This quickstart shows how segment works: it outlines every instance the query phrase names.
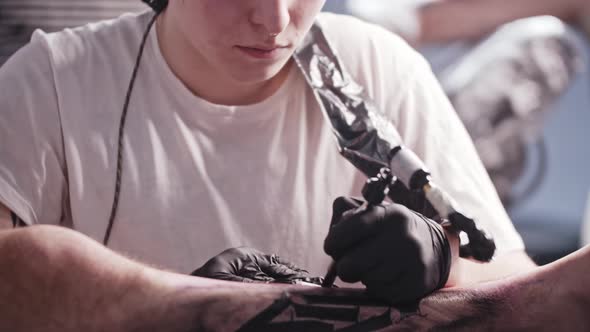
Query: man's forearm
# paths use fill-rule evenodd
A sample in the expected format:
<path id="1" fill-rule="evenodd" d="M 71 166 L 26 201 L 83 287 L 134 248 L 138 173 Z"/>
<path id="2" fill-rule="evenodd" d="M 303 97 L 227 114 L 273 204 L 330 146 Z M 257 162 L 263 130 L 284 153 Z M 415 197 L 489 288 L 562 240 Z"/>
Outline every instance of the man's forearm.
<path id="1" fill-rule="evenodd" d="M 187 331 L 267 331 L 290 330 L 322 331 L 328 328 L 353 328 L 357 331 L 371 331 L 378 327 L 385 331 L 414 329 L 425 330 L 436 328 L 468 331 L 478 327 L 504 329 L 516 327 L 525 329 L 539 327 L 538 315 L 552 320 L 542 322 L 545 328 L 567 327 L 571 330 L 588 327 L 584 309 L 590 297 L 581 287 L 588 282 L 585 272 L 590 264 L 590 248 L 549 266 L 535 269 L 527 274 L 477 286 L 443 290 L 424 299 L 417 305 L 400 307 L 373 301 L 358 289 L 327 289 L 232 283 L 179 275 L 149 268 L 121 257 L 79 234 L 53 227 L 32 227 L 24 230 L 0 232 L 0 297 L 0 331 L 89 331 Z M 564 312 L 564 303 L 571 303 Z"/>
<path id="2" fill-rule="evenodd" d="M 584 0 L 488 0 L 450 0 L 446 1 L 438 1 L 425 6 L 419 11 L 419 17 L 421 28 L 419 43 L 439 43 L 459 40 L 479 38 L 497 28 L 501 25 L 517 19 L 542 15 L 552 15 L 566 20 L 573 19 L 583 6 Z"/>
<path id="3" fill-rule="evenodd" d="M 319 326 L 361 326 L 375 316 L 380 316 L 384 327 L 394 327 L 401 313 L 389 305 L 375 302 L 366 297 L 361 290 L 335 290 L 316 288 L 303 288 L 269 285 L 233 283 L 180 275 L 147 267 L 117 255 L 79 233 L 52 226 L 35 226 L 17 230 L 0 232 L 0 298 L 0 331 L 41 331 L 45 332 L 94 331 L 132 332 L 149 331 L 183 332 L 196 331 L 267 331 L 278 326 L 297 330 L 316 331 Z"/>
<path id="4" fill-rule="evenodd" d="M 0 232 L 0 309 L 0 331 L 89 331 L 185 331 L 190 327 L 193 313 L 169 310 L 176 306 L 175 299 L 170 298 L 171 287 L 164 281 L 170 279 L 166 274 L 126 259 L 106 249 L 99 244 L 80 234 L 66 229 L 50 226 L 35 226 L 17 230 L 9 230 Z"/>
<path id="5" fill-rule="evenodd" d="M 534 269 L 524 274 L 492 282 L 466 287 L 446 289 L 433 294 L 412 305 L 393 306 L 371 300 L 360 289 L 339 289 L 301 288 L 275 289 L 262 285 L 253 285 L 245 293 L 227 294 L 211 294 L 207 305 L 211 313 L 208 320 L 201 320 L 203 331 L 321 331 L 346 328 L 356 331 L 432 331 L 472 331 L 476 330 L 545 331 L 565 330 L 570 331 L 587 331 L 590 323 L 586 313 L 590 300 L 590 291 L 584 289 L 589 280 L 585 273 L 590 265 L 590 247 L 546 267 Z"/>
<path id="6" fill-rule="evenodd" d="M 590 299 L 590 293 L 582 288 L 589 281 L 585 273 L 590 263 L 590 249 L 575 254 L 549 266 L 535 269 L 524 274 L 501 280 L 467 287 L 446 289 L 433 294 L 414 304 L 392 305 L 370 299 L 359 289 L 334 289 L 269 286 L 265 285 L 222 285 L 207 290 L 186 288 L 184 293 L 187 298 L 199 298 L 194 304 L 201 316 L 197 319 L 199 331 L 236 331 L 240 332 L 257 331 L 327 331 L 343 329 L 354 331 L 472 331 L 476 330 L 545 331 L 561 330 L 574 331 L 588 331 L 590 321 L 585 313 Z"/>

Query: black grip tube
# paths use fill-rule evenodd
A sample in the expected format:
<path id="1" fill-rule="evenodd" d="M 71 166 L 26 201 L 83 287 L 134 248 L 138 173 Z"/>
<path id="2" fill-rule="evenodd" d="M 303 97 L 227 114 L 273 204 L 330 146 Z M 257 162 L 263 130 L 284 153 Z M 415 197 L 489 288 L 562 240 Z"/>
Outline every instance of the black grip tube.
<path id="1" fill-rule="evenodd" d="M 460 257 L 471 257 L 477 261 L 488 262 L 492 259 L 496 249 L 495 241 L 482 229 L 477 227 L 476 223 L 471 219 L 458 212 L 455 212 L 449 215 L 449 220 L 451 224 L 451 228 L 457 231 L 464 231 L 467 235 L 469 239 L 469 244 L 463 245 L 460 248 Z"/>

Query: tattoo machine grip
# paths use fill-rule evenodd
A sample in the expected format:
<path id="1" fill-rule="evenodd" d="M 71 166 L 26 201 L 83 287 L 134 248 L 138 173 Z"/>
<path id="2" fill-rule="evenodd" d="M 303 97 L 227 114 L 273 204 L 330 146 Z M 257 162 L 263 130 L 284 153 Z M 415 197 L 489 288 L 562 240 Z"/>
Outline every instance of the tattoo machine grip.
<path id="1" fill-rule="evenodd" d="M 458 204 L 452 199 L 450 195 L 436 185 L 431 176 L 422 162 L 412 151 L 402 146 L 398 146 L 390 151 L 390 162 L 391 172 L 397 177 L 397 181 L 401 181 L 409 190 L 423 193 L 442 219 L 442 226 L 448 227 L 455 232 L 465 232 L 469 239 L 469 243 L 465 245 L 461 246 L 461 257 L 471 257 L 482 262 L 487 262 L 491 260 L 495 252 L 496 248 L 494 240 L 482 228 L 478 227 L 474 220 L 461 213 L 457 207 Z"/>

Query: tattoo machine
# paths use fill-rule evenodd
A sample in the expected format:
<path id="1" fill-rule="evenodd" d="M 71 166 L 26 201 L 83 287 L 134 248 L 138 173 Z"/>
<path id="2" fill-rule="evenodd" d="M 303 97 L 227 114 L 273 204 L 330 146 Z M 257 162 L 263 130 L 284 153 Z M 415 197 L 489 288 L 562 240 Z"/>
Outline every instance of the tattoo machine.
<path id="1" fill-rule="evenodd" d="M 392 174 L 391 183 L 384 179 L 390 191 L 386 194 L 394 201 L 437 221 L 443 226 L 457 233 L 464 232 L 469 239 L 469 243 L 462 245 L 460 253 L 462 257 L 471 257 L 478 261 L 487 262 L 491 260 L 496 250 L 495 242 L 474 220 L 464 215 L 449 194 L 435 184 L 430 173 L 417 155 L 409 149 L 404 147 L 400 135 L 394 125 L 376 105 L 362 86 L 357 83 L 341 62 L 325 35 L 320 23 L 316 22 L 295 54 L 294 59 L 320 104 L 323 114 L 332 127 L 341 155 L 369 177 L 379 174 L 384 167 Z M 373 199 L 369 193 L 362 193 L 368 195 L 367 204 Z M 329 279 L 324 285 L 329 285 Z"/>

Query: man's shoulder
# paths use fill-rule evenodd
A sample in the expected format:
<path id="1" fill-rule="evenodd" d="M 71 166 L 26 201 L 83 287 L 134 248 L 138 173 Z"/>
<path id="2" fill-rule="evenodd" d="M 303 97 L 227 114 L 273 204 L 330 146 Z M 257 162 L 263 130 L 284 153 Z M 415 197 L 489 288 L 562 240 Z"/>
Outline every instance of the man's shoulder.
<path id="1" fill-rule="evenodd" d="M 324 31 L 332 46 L 338 54 L 343 64 L 353 76 L 371 92 L 378 85 L 392 85 L 404 80 L 416 67 L 424 64 L 423 57 L 417 52 L 404 40 L 399 36 L 377 25 L 366 22 L 352 16 L 329 13 L 321 13 L 317 21 Z"/>

